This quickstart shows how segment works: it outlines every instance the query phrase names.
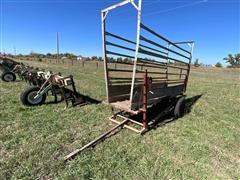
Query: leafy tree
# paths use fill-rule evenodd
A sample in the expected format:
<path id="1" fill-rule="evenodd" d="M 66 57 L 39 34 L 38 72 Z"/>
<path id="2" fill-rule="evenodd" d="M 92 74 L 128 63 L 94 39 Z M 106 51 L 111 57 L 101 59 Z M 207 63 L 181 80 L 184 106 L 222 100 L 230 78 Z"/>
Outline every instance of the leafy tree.
<path id="1" fill-rule="evenodd" d="M 109 62 L 115 62 L 115 59 L 112 57 L 111 56 Z"/>
<path id="2" fill-rule="evenodd" d="M 70 59 L 73 59 L 77 57 L 77 56 L 71 53 L 65 53 L 64 56 Z"/>
<path id="3" fill-rule="evenodd" d="M 234 55 L 230 54 L 229 53 L 228 57 L 225 57 L 224 60 L 231 65 L 229 66 L 235 68 L 240 67 L 240 53 L 239 53 Z"/>
<path id="4" fill-rule="evenodd" d="M 92 56 L 91 60 L 92 59 L 94 61 L 98 61 L 98 57 L 96 56 Z"/>
<path id="5" fill-rule="evenodd" d="M 199 61 L 199 59 L 197 58 L 194 63 L 195 68 L 196 67 L 199 67 L 200 66 Z"/>
<path id="6" fill-rule="evenodd" d="M 124 58 L 123 61 L 124 63 L 128 63 L 132 61 L 131 60 L 130 58 Z"/>
<path id="7" fill-rule="evenodd" d="M 46 56 L 48 57 L 52 57 L 52 54 L 51 53 L 47 53 Z"/>
<path id="8" fill-rule="evenodd" d="M 221 68 L 222 66 L 223 65 L 219 62 L 217 62 L 215 66 L 216 67 Z"/>
<path id="9" fill-rule="evenodd" d="M 120 57 L 118 57 L 117 60 L 117 62 L 122 62 L 124 60 Z"/>

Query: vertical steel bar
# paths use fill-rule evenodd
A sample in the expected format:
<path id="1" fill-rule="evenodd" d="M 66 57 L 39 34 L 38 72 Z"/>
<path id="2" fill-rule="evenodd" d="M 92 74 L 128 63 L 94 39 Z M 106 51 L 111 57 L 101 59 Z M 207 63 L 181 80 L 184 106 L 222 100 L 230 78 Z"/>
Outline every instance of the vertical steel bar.
<path id="1" fill-rule="evenodd" d="M 193 55 L 194 43 L 194 42 L 190 44 L 191 49 L 190 58 L 188 66 L 187 74 L 185 79 L 185 83 L 183 84 L 185 84 L 184 91 L 185 93 L 187 88 L 190 71 L 191 65 Z"/>
<path id="2" fill-rule="evenodd" d="M 74 76 L 70 75 L 71 82 L 73 91 L 75 93 L 77 93 L 75 83 L 73 79 L 73 77 Z"/>
<path id="3" fill-rule="evenodd" d="M 106 97 L 107 104 L 109 101 L 109 84 L 108 69 L 107 59 L 106 52 L 106 36 L 105 31 L 106 27 L 105 20 L 106 16 L 105 16 L 107 12 L 103 12 L 101 13 L 102 23 L 102 41 L 103 53 L 104 69 L 105 74 L 106 90 L 106 95 L 107 99 Z"/>
<path id="4" fill-rule="evenodd" d="M 143 109 L 142 107 L 143 111 L 143 125 L 144 129 L 147 129 L 148 125 L 147 118 L 147 103 L 148 87 L 148 82 L 149 84 L 148 79 L 148 74 L 146 69 L 144 79 L 143 95 Z"/>
<path id="5" fill-rule="evenodd" d="M 137 33 L 136 48 L 135 54 L 134 65 L 133 71 L 132 82 L 131 86 L 130 99 L 130 106 L 131 106 L 133 99 L 133 93 L 135 81 L 136 71 L 138 57 L 139 49 L 140 39 L 141 23 L 141 14 L 142 4 L 142 0 L 139 0 L 138 3 L 138 16 L 137 29 Z"/>
<path id="6" fill-rule="evenodd" d="M 166 69 L 166 80 L 168 80 L 168 66 L 170 62 L 169 58 L 168 60 L 167 58 Z M 168 49 L 170 49 L 171 46 L 168 42 L 168 47 L 167 45 Z M 169 50 L 167 52 L 167 57 L 169 57 Z"/>

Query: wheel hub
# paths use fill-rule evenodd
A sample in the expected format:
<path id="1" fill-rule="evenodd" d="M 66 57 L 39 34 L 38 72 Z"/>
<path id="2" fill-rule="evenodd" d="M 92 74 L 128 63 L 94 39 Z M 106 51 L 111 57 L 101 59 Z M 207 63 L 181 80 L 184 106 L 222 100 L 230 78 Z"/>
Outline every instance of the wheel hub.
<path id="1" fill-rule="evenodd" d="M 14 78 L 13 77 L 11 74 L 6 74 L 4 77 L 4 79 L 8 82 L 13 81 Z"/>
<path id="2" fill-rule="evenodd" d="M 30 92 L 27 97 L 29 103 L 33 105 L 35 105 L 39 104 L 42 100 L 42 96 L 38 96 L 37 98 L 33 98 L 37 95 L 37 91 L 32 91 L 34 92 Z"/>

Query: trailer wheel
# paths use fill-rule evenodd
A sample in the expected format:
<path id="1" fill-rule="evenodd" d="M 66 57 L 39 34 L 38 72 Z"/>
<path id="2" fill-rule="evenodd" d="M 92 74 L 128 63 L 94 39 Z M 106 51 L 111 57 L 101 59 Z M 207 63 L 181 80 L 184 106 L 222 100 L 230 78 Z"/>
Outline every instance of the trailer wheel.
<path id="1" fill-rule="evenodd" d="M 184 116 L 185 112 L 186 103 L 185 102 L 185 97 L 183 96 L 178 99 L 174 109 L 174 114 L 175 118 L 179 118 Z"/>
<path id="2" fill-rule="evenodd" d="M 2 76 L 1 74 L 1 79 L 6 82 L 14 82 L 16 79 L 16 75 L 14 73 L 10 72 L 3 72 Z"/>
<path id="3" fill-rule="evenodd" d="M 23 105 L 30 106 L 35 106 L 40 105 L 44 103 L 46 99 L 46 95 L 45 93 L 41 96 L 39 98 L 35 99 L 34 98 L 37 94 L 37 93 L 40 89 L 40 87 L 35 86 L 31 86 L 27 88 L 21 93 L 21 95 L 20 99 Z"/>

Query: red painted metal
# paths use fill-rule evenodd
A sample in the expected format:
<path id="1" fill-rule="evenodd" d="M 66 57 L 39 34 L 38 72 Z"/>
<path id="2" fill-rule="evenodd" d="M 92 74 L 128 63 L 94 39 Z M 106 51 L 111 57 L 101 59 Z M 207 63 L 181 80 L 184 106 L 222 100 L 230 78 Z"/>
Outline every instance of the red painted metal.
<path id="1" fill-rule="evenodd" d="M 145 72 L 144 81 L 143 96 L 143 109 L 142 107 L 143 115 L 143 126 L 146 130 L 148 125 L 147 118 L 147 102 L 148 86 L 149 80 L 147 70 Z"/>

